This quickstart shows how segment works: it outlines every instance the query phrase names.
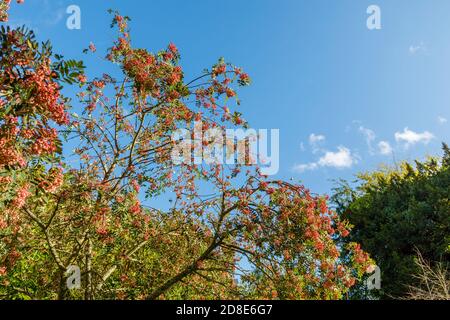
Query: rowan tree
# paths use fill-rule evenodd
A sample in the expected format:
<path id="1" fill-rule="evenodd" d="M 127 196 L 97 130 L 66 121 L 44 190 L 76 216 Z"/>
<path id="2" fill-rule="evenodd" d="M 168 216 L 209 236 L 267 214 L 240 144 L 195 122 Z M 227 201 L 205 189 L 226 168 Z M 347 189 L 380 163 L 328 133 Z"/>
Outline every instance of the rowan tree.
<path id="1" fill-rule="evenodd" d="M 1 199 L 3 223 L 0 228 L 3 253 L 0 260 L 0 293 L 9 298 L 66 299 L 215 299 L 220 298 L 341 299 L 372 262 L 356 243 L 349 243 L 343 251 L 340 240 L 348 235 L 350 226 L 327 207 L 327 198 L 314 195 L 303 186 L 270 179 L 262 174 L 260 168 L 250 165 L 250 155 L 246 155 L 246 164 L 226 165 L 219 162 L 196 164 L 190 161 L 178 164 L 173 161 L 173 152 L 180 142 L 173 139 L 173 134 L 184 127 L 191 130 L 200 123 L 202 129 L 247 126 L 240 113 L 230 109 L 240 104 L 236 89 L 250 84 L 250 78 L 242 69 L 220 60 L 192 81 L 187 81 L 180 62 L 181 55 L 174 43 L 156 53 L 133 47 L 128 26 L 129 18 L 115 12 L 112 27 L 118 29 L 118 38 L 107 53 L 106 60 L 117 69 L 119 77 L 106 74 L 88 79 L 81 63 L 65 60 L 56 55 L 57 62 L 51 64 L 48 44 L 39 49 L 27 32 L 4 30 L 2 57 L 1 102 L 1 143 L 6 146 L 0 157 L 1 187 L 10 190 L 10 198 Z M 83 109 L 69 114 L 67 100 L 60 95 L 61 81 L 80 85 L 79 101 Z M 82 283 L 79 289 L 69 290 L 67 268 L 74 265 L 81 269 Z M 78 144 L 70 160 L 78 159 L 79 166 L 61 158 L 61 140 Z M 154 201 L 161 198 L 171 199 L 169 209 L 154 208 Z M 232 153 L 247 145 L 225 140 Z M 202 138 L 203 147 L 218 145 L 219 141 Z M 22 57 L 27 52 L 25 70 L 16 74 L 24 65 Z M 85 51 L 97 54 L 95 44 Z M 51 127 L 50 120 L 60 127 Z M 18 178 L 21 170 L 27 172 Z"/>
<path id="2" fill-rule="evenodd" d="M 0 0 L 0 22 L 4 22 L 8 21 L 8 11 L 10 7 L 11 0 Z M 25 0 L 16 0 L 16 2 L 20 4 L 25 2 L 23 1 Z"/>

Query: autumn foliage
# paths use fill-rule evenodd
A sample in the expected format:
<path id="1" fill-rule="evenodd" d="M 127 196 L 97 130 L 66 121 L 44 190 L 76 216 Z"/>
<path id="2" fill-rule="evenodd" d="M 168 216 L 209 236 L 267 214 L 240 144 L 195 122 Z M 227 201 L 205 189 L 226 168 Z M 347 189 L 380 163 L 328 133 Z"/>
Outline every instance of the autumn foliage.
<path id="1" fill-rule="evenodd" d="M 4 22 L 8 21 L 8 15 L 7 11 L 9 10 L 10 6 L 11 0 L 0 0 L 0 22 Z M 20 4 L 24 2 L 24 0 L 16 0 L 16 2 Z"/>
<path id="2" fill-rule="evenodd" d="M 372 262 L 356 243 L 342 244 L 352 228 L 327 207 L 327 197 L 313 195 L 306 187 L 264 177 L 256 166 L 212 164 L 190 164 L 174 165 L 171 158 L 174 142 L 170 137 L 179 128 L 193 129 L 194 123 L 201 120 L 203 129 L 247 126 L 240 113 L 231 111 L 233 104 L 239 105 L 238 88 L 249 85 L 250 77 L 241 69 L 221 60 L 191 81 L 186 80 L 180 61 L 180 52 L 173 43 L 157 53 L 133 47 L 127 17 L 114 13 L 113 25 L 119 35 L 105 57 L 120 73 L 120 78 L 106 74 L 87 78 L 82 63 L 54 55 L 48 43 L 39 45 L 30 31 L 3 29 L 1 33 L 0 81 L 0 295 L 5 298 L 42 299 L 237 299 L 247 298 L 270 299 L 342 299 Z M 63 83 L 81 88 L 78 95 L 82 110 L 75 109 L 60 91 Z M 77 265 L 82 272 L 82 288 L 70 290 L 67 286 L 67 267 Z M 154 203 L 162 198 L 171 200 L 168 208 L 154 208 Z M 99 54 L 92 43 L 86 53 Z M 76 144 L 73 154 L 65 147 Z"/>

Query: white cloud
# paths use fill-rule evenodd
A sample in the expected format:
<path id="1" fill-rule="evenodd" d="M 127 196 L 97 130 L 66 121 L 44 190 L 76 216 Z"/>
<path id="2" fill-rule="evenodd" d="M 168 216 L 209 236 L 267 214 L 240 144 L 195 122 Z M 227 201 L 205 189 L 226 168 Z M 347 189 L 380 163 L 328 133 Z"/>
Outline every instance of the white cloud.
<path id="1" fill-rule="evenodd" d="M 309 136 L 309 144 L 311 145 L 313 154 L 314 153 L 316 153 L 321 150 L 320 149 L 319 147 L 320 143 L 325 141 L 326 139 L 326 137 L 325 136 L 320 134 L 317 135 L 313 133 Z"/>
<path id="2" fill-rule="evenodd" d="M 317 134 L 312 133 L 309 138 L 309 141 L 311 145 L 317 144 L 318 143 L 322 141 L 325 141 L 326 137 L 323 135 L 315 135 Z"/>
<path id="3" fill-rule="evenodd" d="M 448 122 L 448 121 L 445 117 L 439 116 L 438 117 L 438 123 L 440 124 L 444 124 Z"/>
<path id="4" fill-rule="evenodd" d="M 374 153 L 372 145 L 372 142 L 375 140 L 376 136 L 375 132 L 373 130 L 360 126 L 359 129 L 360 132 L 364 135 L 369 149 L 369 153 L 373 154 Z"/>
<path id="5" fill-rule="evenodd" d="M 412 55 L 414 55 L 420 52 L 426 53 L 428 49 L 427 50 L 427 46 L 423 43 L 425 42 L 421 42 L 420 44 L 416 45 L 411 45 L 409 48 L 409 53 Z"/>
<path id="6" fill-rule="evenodd" d="M 353 157 L 349 149 L 341 146 L 339 147 L 338 148 L 338 152 L 333 152 L 329 151 L 325 153 L 325 155 L 321 158 L 320 159 L 318 163 L 320 166 L 340 168 L 348 168 L 352 166 L 356 161 Z"/>
<path id="7" fill-rule="evenodd" d="M 388 155 L 392 154 L 393 150 L 389 142 L 385 141 L 380 141 L 378 144 L 379 152 L 383 155 Z"/>
<path id="8" fill-rule="evenodd" d="M 411 54 L 415 54 L 420 48 L 420 46 L 412 46 L 412 44 L 409 48 L 410 55 Z"/>
<path id="9" fill-rule="evenodd" d="M 300 149 L 303 153 L 306 149 L 305 146 L 303 142 L 301 142 L 300 145 Z"/>
<path id="10" fill-rule="evenodd" d="M 403 132 L 396 132 L 395 134 L 395 138 L 397 142 L 401 142 L 405 143 L 406 148 L 415 144 L 418 143 L 428 144 L 433 138 L 434 140 L 434 135 L 427 131 L 422 132 L 424 133 L 417 133 L 407 128 L 405 128 Z"/>
<path id="11" fill-rule="evenodd" d="M 330 167 L 339 169 L 350 168 L 353 164 L 357 163 L 356 155 L 355 157 L 347 147 L 339 146 L 337 152 L 327 151 L 325 153 L 317 162 L 312 162 L 312 163 L 296 165 L 294 168 L 294 170 L 301 173 L 308 170 L 314 170 L 320 167 Z"/>
<path id="12" fill-rule="evenodd" d="M 304 171 L 309 171 L 314 170 L 318 168 L 318 164 L 316 163 L 310 163 L 306 164 L 301 164 L 294 166 L 294 171 L 301 173 L 306 172 Z"/>

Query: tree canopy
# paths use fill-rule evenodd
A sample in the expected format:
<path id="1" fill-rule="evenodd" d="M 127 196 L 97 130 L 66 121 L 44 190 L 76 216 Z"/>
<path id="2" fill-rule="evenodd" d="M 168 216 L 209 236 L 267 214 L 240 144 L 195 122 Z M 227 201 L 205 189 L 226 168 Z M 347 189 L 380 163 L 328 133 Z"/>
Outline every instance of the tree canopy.
<path id="1" fill-rule="evenodd" d="M 175 144 L 171 135 L 180 128 L 192 129 L 200 121 L 203 128 L 246 127 L 239 111 L 229 111 L 233 104 L 240 105 L 236 90 L 250 84 L 250 77 L 245 72 L 222 59 L 191 81 L 185 80 L 178 49 L 173 43 L 156 53 L 132 46 L 128 17 L 112 12 L 114 16 L 112 26 L 118 31 L 117 39 L 106 54 L 106 60 L 121 74 L 117 78 L 105 73 L 97 77 L 89 76 L 83 63 L 53 53 L 49 42 L 39 44 L 33 33 L 24 28 L 13 30 L 2 27 L 0 37 L 0 192 L 0 296 L 9 299 L 203 299 L 223 298 L 341 299 L 363 275 L 372 261 L 357 243 L 350 242 L 342 247 L 342 239 L 349 235 L 348 223 L 327 207 L 327 197 L 313 195 L 305 186 L 267 178 L 257 167 L 248 165 L 198 164 L 174 164 L 171 155 Z M 71 101 L 60 93 L 63 84 L 79 88 L 78 99 L 83 110 L 74 110 Z M 74 289 L 67 286 L 72 265 L 81 269 L 81 286 Z M 171 198 L 170 210 L 153 207 L 154 199 L 162 195 Z M 77 145 L 68 162 L 63 155 L 69 143 Z M 92 43 L 86 53 L 98 54 Z M 206 145 L 218 142 L 204 141 Z"/>
<path id="2" fill-rule="evenodd" d="M 381 269 L 382 289 L 378 294 L 384 298 L 398 298 L 407 295 L 409 286 L 418 286 L 415 274 L 420 271 L 415 261 L 417 249 L 421 254 L 421 258 L 425 261 L 449 264 L 450 257 L 450 148 L 443 143 L 443 155 L 441 159 L 431 158 L 425 161 L 417 161 L 413 164 L 403 162 L 395 168 L 385 168 L 377 171 L 360 174 L 354 186 L 346 182 L 341 182 L 332 198 L 341 217 L 348 220 L 355 228 L 347 239 L 359 243 L 377 262 Z"/>

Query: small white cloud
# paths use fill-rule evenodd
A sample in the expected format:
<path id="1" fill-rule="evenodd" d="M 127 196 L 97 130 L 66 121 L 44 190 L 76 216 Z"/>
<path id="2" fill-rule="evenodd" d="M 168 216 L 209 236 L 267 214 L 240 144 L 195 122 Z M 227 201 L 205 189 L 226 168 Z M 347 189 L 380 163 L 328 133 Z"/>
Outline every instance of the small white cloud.
<path id="1" fill-rule="evenodd" d="M 379 152 L 383 155 L 388 155 L 392 154 L 393 150 L 389 142 L 385 141 L 380 141 L 378 144 Z"/>
<path id="2" fill-rule="evenodd" d="M 301 142 L 300 145 L 300 149 L 303 153 L 306 149 L 303 142 Z"/>
<path id="3" fill-rule="evenodd" d="M 439 116 L 438 117 L 438 123 L 440 124 L 444 124 L 448 122 L 448 121 L 445 117 Z"/>
<path id="4" fill-rule="evenodd" d="M 317 135 L 313 133 L 312 133 L 309 138 L 309 141 L 311 145 L 313 145 L 325 140 L 327 138 L 323 135 Z"/>
<path id="5" fill-rule="evenodd" d="M 355 157 L 347 147 L 339 146 L 337 152 L 327 151 L 325 153 L 317 162 L 310 163 L 297 165 L 294 168 L 294 170 L 301 173 L 308 170 L 314 170 L 320 167 L 330 167 L 340 169 L 349 168 L 357 162 L 356 155 Z"/>
<path id="6" fill-rule="evenodd" d="M 366 142 L 368 146 L 369 150 L 369 153 L 373 154 L 374 152 L 372 145 L 372 142 L 375 140 L 376 136 L 375 132 L 373 130 L 360 126 L 359 129 L 360 133 L 361 133 L 365 136 Z"/>
<path id="7" fill-rule="evenodd" d="M 349 149 L 341 146 L 339 147 L 338 148 L 338 152 L 329 152 L 331 151 L 326 152 L 324 156 L 320 159 L 318 163 L 320 166 L 340 168 L 348 168 L 352 166 L 356 161 L 353 157 Z"/>
<path id="8" fill-rule="evenodd" d="M 318 164 L 316 163 L 310 163 L 306 164 L 301 164 L 294 166 L 294 171 L 301 173 L 306 172 L 304 171 L 309 171 L 314 170 L 318 168 Z"/>
<path id="9" fill-rule="evenodd" d="M 320 151 L 320 144 L 326 140 L 326 138 L 325 136 L 320 134 L 317 135 L 313 133 L 309 136 L 309 144 L 311 145 L 313 154 L 314 153 L 318 153 L 316 152 Z"/>
<path id="10" fill-rule="evenodd" d="M 407 148 L 417 143 L 419 143 L 428 144 L 433 138 L 434 140 L 434 136 L 431 132 L 426 131 L 422 133 L 417 133 L 407 128 L 405 128 L 403 132 L 396 132 L 395 134 L 395 138 L 397 142 L 401 142 L 405 143 L 405 147 Z"/>
<path id="11" fill-rule="evenodd" d="M 362 126 L 360 126 L 359 130 L 367 139 L 367 140 L 371 141 L 375 140 L 375 138 L 376 136 L 374 131 L 370 129 L 366 128 Z"/>
<path id="12" fill-rule="evenodd" d="M 419 46 L 410 46 L 409 49 L 409 51 L 411 54 L 415 54 L 420 48 Z"/>
<path id="13" fill-rule="evenodd" d="M 420 44 L 416 45 L 411 45 L 409 48 L 409 53 L 412 55 L 414 55 L 421 52 L 425 53 L 427 52 L 427 48 L 425 44 L 422 41 Z"/>

